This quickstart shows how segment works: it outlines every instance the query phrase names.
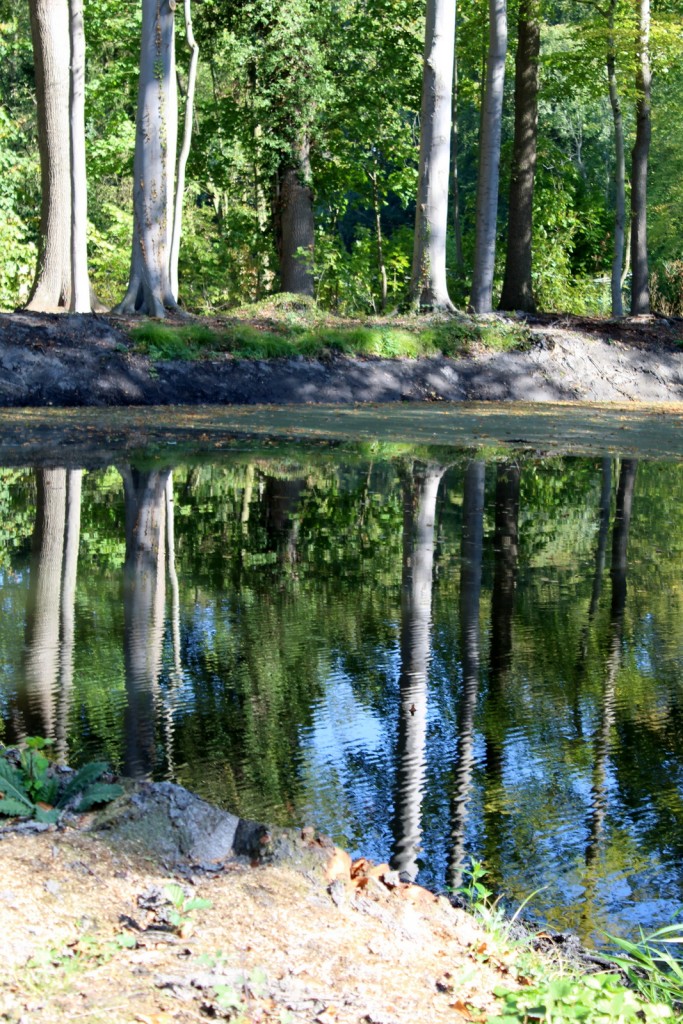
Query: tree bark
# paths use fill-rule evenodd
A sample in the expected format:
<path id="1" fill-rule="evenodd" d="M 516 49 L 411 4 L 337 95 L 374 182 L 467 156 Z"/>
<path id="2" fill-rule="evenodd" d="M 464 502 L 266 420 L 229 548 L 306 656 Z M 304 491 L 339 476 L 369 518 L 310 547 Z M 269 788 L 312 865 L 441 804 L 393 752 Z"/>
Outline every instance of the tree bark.
<path id="1" fill-rule="evenodd" d="M 459 274 L 463 272 L 464 263 L 461 216 L 458 160 L 459 152 L 458 109 L 458 64 L 457 41 L 457 4 L 456 7 L 456 23 L 454 35 L 454 53 L 453 76 L 452 109 L 451 150 L 452 172 L 452 214 L 455 250 L 455 260 Z"/>
<path id="2" fill-rule="evenodd" d="M 475 251 L 471 301 L 472 310 L 476 313 L 492 312 L 495 260 L 502 115 L 504 92 L 505 61 L 507 46 L 507 23 L 506 0 L 489 0 L 489 43 L 486 85 L 482 112 L 479 151 L 479 168 L 477 194 Z"/>
<path id="3" fill-rule="evenodd" d="M 615 161 L 615 213 L 614 252 L 611 273 L 611 294 L 612 316 L 623 316 L 623 305 L 621 287 L 621 280 L 624 251 L 625 207 L 625 161 L 623 121 L 616 74 L 616 54 L 614 34 L 614 12 L 617 0 L 612 0 L 609 11 L 609 25 L 607 67 L 610 103 L 612 108 L 614 127 Z"/>
<path id="4" fill-rule="evenodd" d="M 650 313 L 650 303 L 647 240 L 647 186 L 648 164 L 651 130 L 650 108 L 651 76 L 649 56 L 650 0 L 639 0 L 638 67 L 636 77 L 637 102 L 636 107 L 636 136 L 632 154 L 631 210 L 631 256 L 632 272 L 631 315 Z"/>
<path id="5" fill-rule="evenodd" d="M 92 311 L 87 258 L 87 189 L 85 127 L 85 40 L 83 20 L 83 0 L 70 0 L 70 44 L 71 48 L 70 105 L 71 204 L 71 288 L 70 311 L 78 313 L 88 313 Z"/>
<path id="6" fill-rule="evenodd" d="M 518 20 L 518 43 L 516 51 L 514 137 L 509 196 L 508 234 L 505 273 L 500 305 L 502 309 L 534 312 L 535 306 L 532 283 L 532 249 L 533 201 L 537 148 L 538 99 L 538 63 L 540 51 L 540 25 L 537 0 L 522 0 Z"/>
<path id="7" fill-rule="evenodd" d="M 177 305 L 171 286 L 170 267 L 177 132 L 177 92 L 175 68 L 174 16 L 176 0 L 142 0 L 142 28 L 133 189 L 134 222 L 131 266 L 128 289 L 116 312 L 123 313 L 137 312 L 163 318 L 167 308 L 176 309 Z"/>
<path id="8" fill-rule="evenodd" d="M 421 815 L 426 759 L 428 676 L 430 654 L 435 515 L 437 495 L 444 468 L 440 466 L 416 463 L 403 482 L 404 521 L 403 526 L 403 558 L 401 604 L 401 666 L 399 684 L 400 696 L 395 807 L 392 828 L 394 839 L 391 867 L 414 880 L 418 873 L 417 859 L 422 831 Z"/>
<path id="9" fill-rule="evenodd" d="M 29 7 L 34 58 L 39 150 L 41 170 L 41 207 L 39 251 L 36 273 L 27 308 L 39 311 L 53 311 L 69 307 L 71 299 L 71 205 L 70 106 L 70 25 L 68 0 L 30 0 Z"/>
<path id="10" fill-rule="evenodd" d="M 276 237 L 280 263 L 280 283 L 282 292 L 314 297 L 314 280 L 312 270 L 315 230 L 309 149 L 309 140 L 305 138 L 290 159 L 282 163 L 276 178 L 275 217 Z"/>
<path id="11" fill-rule="evenodd" d="M 446 274 L 446 246 L 448 215 L 448 196 L 450 169 L 450 143 L 452 120 L 452 95 L 455 33 L 455 0 L 427 0 L 421 112 L 420 152 L 411 289 L 411 301 L 419 309 L 454 309 L 448 293 Z"/>
<path id="12" fill-rule="evenodd" d="M 175 186 L 175 199 L 170 259 L 170 275 L 172 293 L 177 303 L 179 290 L 178 269 L 182 223 L 186 168 L 191 146 L 192 126 L 194 111 L 194 102 L 199 54 L 199 48 L 193 33 L 191 9 L 191 0 L 185 0 L 184 7 L 186 38 L 191 51 L 191 57 L 185 101 L 185 110 L 182 145 L 179 155 Z"/>

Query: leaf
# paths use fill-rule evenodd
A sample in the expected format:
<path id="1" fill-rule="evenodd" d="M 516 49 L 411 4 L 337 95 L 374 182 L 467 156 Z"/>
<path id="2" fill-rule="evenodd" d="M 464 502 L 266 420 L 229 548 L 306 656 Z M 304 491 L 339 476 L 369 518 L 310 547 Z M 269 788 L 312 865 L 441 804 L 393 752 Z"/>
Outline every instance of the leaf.
<path id="1" fill-rule="evenodd" d="M 76 810 L 80 812 L 87 810 L 97 804 L 108 803 L 124 793 L 123 787 L 117 784 L 111 784 L 99 783 L 89 787 L 85 792 L 77 806 Z"/>
<path id="2" fill-rule="evenodd" d="M 207 909 L 212 907 L 212 901 L 206 898 L 196 897 L 186 902 L 183 907 L 183 911 L 187 912 L 195 910 Z"/>
<path id="3" fill-rule="evenodd" d="M 167 898 L 175 907 L 181 907 L 185 904 L 186 894 L 182 887 L 176 883 L 170 883 L 164 887 L 164 891 Z"/>
<path id="4" fill-rule="evenodd" d="M 5 759 L 0 759 L 0 780 L 6 797 L 9 797 L 20 802 L 31 811 L 33 806 L 25 791 L 21 774 L 11 765 Z"/>
<path id="5" fill-rule="evenodd" d="M 58 821 L 60 812 L 56 809 L 45 810 L 37 805 L 34 811 L 35 820 L 42 823 L 53 824 Z"/>
<path id="6" fill-rule="evenodd" d="M 27 808 L 26 804 L 12 798 L 2 798 L 0 801 L 0 814 L 13 817 L 18 816 L 25 816 L 31 811 L 31 807 Z"/>
<path id="7" fill-rule="evenodd" d="M 69 799 L 74 796 L 77 792 L 85 790 L 99 779 L 108 769 L 107 763 L 103 762 L 92 762 L 87 764 L 77 771 L 66 787 L 59 801 L 58 805 L 60 808 L 65 806 Z"/>

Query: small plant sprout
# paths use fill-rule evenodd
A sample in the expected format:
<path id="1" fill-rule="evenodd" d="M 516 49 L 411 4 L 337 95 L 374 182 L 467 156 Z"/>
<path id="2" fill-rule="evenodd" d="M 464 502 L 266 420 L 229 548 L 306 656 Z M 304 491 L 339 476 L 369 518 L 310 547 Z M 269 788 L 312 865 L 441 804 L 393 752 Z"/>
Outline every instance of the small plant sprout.
<path id="1" fill-rule="evenodd" d="M 204 898 L 190 896 L 183 887 L 176 883 L 170 883 L 164 887 L 164 894 L 173 908 L 167 914 L 169 922 L 181 938 L 189 938 L 194 929 L 193 915 L 195 911 L 206 909 L 212 907 L 212 901 Z"/>

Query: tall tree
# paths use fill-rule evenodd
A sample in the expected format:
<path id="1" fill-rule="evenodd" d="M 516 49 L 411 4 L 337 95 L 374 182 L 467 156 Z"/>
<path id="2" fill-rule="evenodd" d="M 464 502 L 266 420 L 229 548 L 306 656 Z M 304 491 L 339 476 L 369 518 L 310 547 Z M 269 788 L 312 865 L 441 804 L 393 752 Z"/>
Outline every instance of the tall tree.
<path id="1" fill-rule="evenodd" d="M 275 176 L 274 212 L 275 232 L 280 265 L 280 284 L 282 292 L 314 296 L 313 257 L 315 235 L 312 178 L 310 159 L 310 140 L 305 134 L 283 157 Z"/>
<path id="2" fill-rule="evenodd" d="M 419 308 L 450 310 L 454 308 L 449 296 L 446 277 L 446 243 L 448 216 L 448 196 L 450 169 L 450 149 L 455 32 L 455 0 L 427 0 L 422 94 L 419 171 L 412 272 L 411 293 L 412 302 Z"/>
<path id="3" fill-rule="evenodd" d="M 85 60 L 85 43 L 81 0 L 30 0 L 29 8 L 34 59 L 39 151 L 41 170 L 41 214 L 37 270 L 28 304 L 28 309 L 46 311 L 63 308 L 87 313 L 92 309 L 87 264 L 87 191 L 85 167 L 84 84 Z"/>
<path id="4" fill-rule="evenodd" d="M 131 265 L 127 292 L 115 311 L 123 313 L 138 312 L 164 318 L 166 309 L 175 309 L 178 305 L 171 286 L 170 261 L 173 226 L 173 208 L 178 114 L 176 76 L 174 18 L 177 0 L 142 0 L 141 48 L 134 164 L 133 197 L 134 220 Z"/>
<path id="5" fill-rule="evenodd" d="M 518 17 L 518 36 L 515 71 L 515 112 L 513 152 L 509 196 L 508 234 L 505 273 L 500 305 L 504 309 L 534 312 L 535 306 L 532 283 L 532 249 L 533 197 L 536 167 L 539 81 L 538 66 L 541 39 L 539 9 L 539 0 L 521 0 Z"/>
<path id="6" fill-rule="evenodd" d="M 486 81 L 481 118 L 479 145 L 479 164 L 476 209 L 476 230 L 474 264 L 471 297 L 471 307 L 475 313 L 491 312 L 493 305 L 493 281 L 495 264 L 498 196 L 505 66 L 507 48 L 507 21 L 506 0 L 489 0 L 489 40 Z"/>
<path id="7" fill-rule="evenodd" d="M 623 118 L 617 80 L 616 64 L 615 17 L 617 0 L 610 0 L 608 11 L 608 31 L 607 70 L 610 102 L 612 110 L 614 126 L 615 172 L 615 217 L 613 257 L 611 275 L 611 299 L 613 316 L 623 316 L 623 307 L 621 283 L 624 249 L 625 215 L 625 158 Z"/>
<path id="8" fill-rule="evenodd" d="M 632 270 L 631 311 L 633 315 L 649 313 L 650 307 L 647 237 L 647 189 L 648 163 L 651 133 L 650 107 L 651 103 L 651 76 L 649 54 L 650 14 L 650 0 L 639 0 L 638 5 L 639 20 L 638 25 L 638 59 L 636 75 L 636 137 L 632 152 L 631 215 L 631 260 Z"/>

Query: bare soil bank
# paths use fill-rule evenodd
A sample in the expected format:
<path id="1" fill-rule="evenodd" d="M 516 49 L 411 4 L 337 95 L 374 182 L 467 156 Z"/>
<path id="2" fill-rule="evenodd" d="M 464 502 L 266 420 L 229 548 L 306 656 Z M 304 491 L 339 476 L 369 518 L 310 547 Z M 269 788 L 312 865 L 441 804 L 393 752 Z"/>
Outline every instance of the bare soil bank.
<path id="1" fill-rule="evenodd" d="M 252 405 L 259 404 L 390 402 L 395 401 L 566 401 L 663 403 L 683 401 L 683 322 L 651 317 L 628 318 L 618 321 L 571 317 L 542 316 L 530 323 L 531 344 L 527 351 L 501 353 L 484 350 L 464 358 L 396 359 L 357 358 L 246 360 L 227 356 L 213 360 L 156 362 L 135 353 L 125 330 L 131 323 L 115 317 L 17 313 L 0 315 L 0 407 L 208 404 Z"/>

